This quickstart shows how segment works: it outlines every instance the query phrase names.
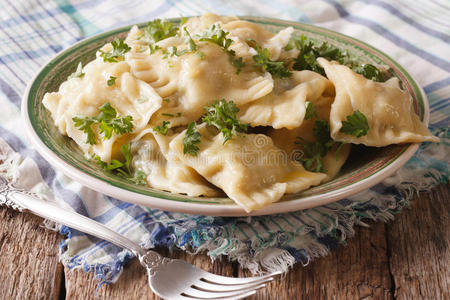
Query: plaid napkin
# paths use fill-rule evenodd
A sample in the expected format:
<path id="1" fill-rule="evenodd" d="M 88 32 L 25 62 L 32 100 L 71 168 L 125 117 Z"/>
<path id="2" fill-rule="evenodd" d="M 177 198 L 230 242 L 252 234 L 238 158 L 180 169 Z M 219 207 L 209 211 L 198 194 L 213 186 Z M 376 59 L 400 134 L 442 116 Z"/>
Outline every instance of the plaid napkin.
<path id="1" fill-rule="evenodd" d="M 0 12 L 0 151 L 1 171 L 20 181 L 21 185 L 47 195 L 49 199 L 105 224 L 147 247 L 159 246 L 180 248 L 194 253 L 205 251 L 212 259 L 223 255 L 256 273 L 265 270 L 286 270 L 296 262 L 307 264 L 312 258 L 323 255 L 353 234 L 353 226 L 367 219 L 385 221 L 392 218 L 408 201 L 415 192 L 428 189 L 437 184 L 448 182 L 449 175 L 450 111 L 450 4 L 443 1 L 412 0 L 386 1 L 379 0 L 339 1 L 250 0 L 228 1 L 221 0 L 205 1 L 198 0 L 156 1 L 93 1 L 5 0 Z M 57 172 L 36 152 L 30 146 L 26 140 L 20 115 L 20 99 L 26 85 L 42 65 L 58 52 L 79 40 L 105 30 L 158 18 L 199 15 L 207 11 L 227 15 L 255 15 L 311 23 L 355 37 L 381 49 L 405 67 L 425 89 L 431 105 L 431 130 L 442 139 L 440 144 L 423 144 L 415 156 L 397 173 L 376 186 L 355 196 L 329 205 L 297 212 L 260 217 L 236 218 L 195 216 L 150 209 L 123 202 L 88 189 Z M 96 277 L 107 283 L 115 281 L 128 260 L 132 258 L 131 253 L 105 242 L 63 226 L 58 229 L 67 237 L 61 243 L 61 259 L 70 269 L 79 268 L 95 272 Z"/>

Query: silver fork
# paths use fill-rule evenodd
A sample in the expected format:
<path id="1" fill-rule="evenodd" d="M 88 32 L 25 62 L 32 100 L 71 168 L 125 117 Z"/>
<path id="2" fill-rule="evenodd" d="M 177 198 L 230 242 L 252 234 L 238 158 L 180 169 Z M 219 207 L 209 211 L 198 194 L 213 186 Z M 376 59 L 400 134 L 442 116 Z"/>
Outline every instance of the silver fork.
<path id="1" fill-rule="evenodd" d="M 48 202 L 40 199 L 32 193 L 16 188 L 5 178 L 0 173 L 0 204 L 21 211 L 29 211 L 37 215 L 108 241 L 133 252 L 147 271 L 149 279 L 149 284 L 154 293 L 162 298 L 171 300 L 216 299 L 241 299 L 254 294 L 259 289 L 263 288 L 268 282 L 272 281 L 279 272 L 269 274 L 264 276 L 245 278 L 235 278 L 216 275 L 200 269 L 182 260 L 163 257 L 153 250 L 146 250 L 137 244 L 100 223 L 72 211 L 66 210 Z"/>

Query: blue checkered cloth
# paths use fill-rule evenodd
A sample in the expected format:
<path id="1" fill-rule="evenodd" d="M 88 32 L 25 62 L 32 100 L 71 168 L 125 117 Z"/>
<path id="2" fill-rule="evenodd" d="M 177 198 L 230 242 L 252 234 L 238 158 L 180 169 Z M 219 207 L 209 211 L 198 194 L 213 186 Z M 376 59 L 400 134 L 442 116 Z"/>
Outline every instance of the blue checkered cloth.
<path id="1" fill-rule="evenodd" d="M 206 1 L 197 0 L 125 1 L 82 0 L 78 1 L 16 0 L 4 0 L 0 16 L 0 136 L 9 146 L 0 143 L 0 148 L 14 156 L 8 161 L 19 169 L 36 168 L 36 180 L 34 188 L 60 204 L 105 224 L 147 247 L 159 246 L 184 249 L 194 253 L 205 252 L 212 258 L 225 255 L 254 272 L 262 270 L 285 270 L 297 261 L 305 265 L 313 258 L 325 254 L 353 234 L 353 226 L 367 219 L 386 221 L 406 205 L 414 193 L 448 181 L 449 176 L 450 70 L 450 3 L 445 1 L 409 0 L 390 1 L 376 0 L 342 1 L 323 0 L 317 1 L 272 0 Z M 20 117 L 20 99 L 26 85 L 42 65 L 57 53 L 81 39 L 112 28 L 159 18 L 199 15 L 205 12 L 229 15 L 255 15 L 311 23 L 355 37 L 381 49 L 405 67 L 424 88 L 431 106 L 430 126 L 433 133 L 441 138 L 440 144 L 423 144 L 415 156 L 397 173 L 376 186 L 350 198 L 324 206 L 297 212 L 259 217 L 238 218 L 195 216 L 150 209 L 123 202 L 88 189 L 69 179 L 52 168 L 27 142 Z M 93 271 L 102 282 L 113 282 L 121 272 L 124 265 L 132 256 L 130 252 L 62 225 L 60 232 L 66 236 L 61 243 L 61 259 L 70 268 L 82 268 L 86 271 Z"/>

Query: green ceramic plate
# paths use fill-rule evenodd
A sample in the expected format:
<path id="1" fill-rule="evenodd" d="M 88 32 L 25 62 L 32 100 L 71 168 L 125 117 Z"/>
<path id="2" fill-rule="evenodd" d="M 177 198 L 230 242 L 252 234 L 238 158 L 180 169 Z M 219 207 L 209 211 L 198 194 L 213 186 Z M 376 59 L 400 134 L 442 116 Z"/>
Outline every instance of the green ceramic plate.
<path id="1" fill-rule="evenodd" d="M 80 60 L 84 65 L 95 58 L 95 53 L 101 46 L 117 37 L 124 38 L 131 27 L 127 26 L 97 35 L 79 42 L 59 54 L 41 69 L 29 85 L 22 102 L 22 112 L 31 141 L 39 152 L 54 166 L 73 179 L 90 188 L 122 200 L 154 208 L 195 214 L 232 216 L 247 215 L 245 211 L 226 198 L 190 197 L 131 184 L 118 177 L 105 172 L 94 163 L 85 159 L 81 151 L 73 141 L 58 132 L 49 113 L 42 104 L 43 95 L 47 92 L 57 91 L 59 86 L 76 68 Z M 401 167 L 417 150 L 419 144 L 407 144 L 378 148 L 366 148 L 354 147 L 350 157 L 337 177 L 329 182 L 297 194 L 286 195 L 282 200 L 263 209 L 252 212 L 251 215 L 271 214 L 299 210 L 325 204 L 339 200 L 375 185 Z M 243 19 L 263 25 L 266 29 L 276 32 L 290 25 L 308 37 L 318 41 L 326 41 L 343 49 L 347 49 L 351 55 L 367 63 L 387 66 L 392 70 L 392 74 L 400 79 L 404 88 L 412 95 L 416 111 L 426 124 L 428 120 L 428 104 L 425 94 L 409 74 L 397 63 L 382 52 L 358 40 L 326 29 L 304 24 L 273 19 L 252 17 L 241 17 Z M 171 19 L 174 23 L 179 23 L 181 19 Z"/>

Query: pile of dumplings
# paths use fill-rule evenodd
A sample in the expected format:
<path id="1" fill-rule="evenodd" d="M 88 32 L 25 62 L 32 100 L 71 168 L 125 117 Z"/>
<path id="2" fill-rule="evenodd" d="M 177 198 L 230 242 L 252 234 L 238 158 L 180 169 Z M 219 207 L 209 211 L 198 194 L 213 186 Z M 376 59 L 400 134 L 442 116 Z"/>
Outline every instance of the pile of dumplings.
<path id="1" fill-rule="evenodd" d="M 376 82 L 365 78 L 346 66 L 319 57 L 317 61 L 325 71 L 327 77 L 309 70 L 291 71 L 292 76 L 279 78 L 266 71 L 253 67 L 256 51 L 246 41 L 253 40 L 269 51 L 271 61 L 281 61 L 296 57 L 300 51 L 296 49 L 284 50 L 294 31 L 290 26 L 275 34 L 256 24 L 235 18 L 208 14 L 191 18 L 183 25 L 198 47 L 197 53 L 186 53 L 182 55 L 167 55 L 166 49 L 173 47 L 181 51 L 186 47 L 185 37 L 177 35 L 156 42 L 159 51 L 151 51 L 148 44 L 141 39 L 143 32 L 135 25 L 124 41 L 130 48 L 121 60 L 106 63 L 98 51 L 97 58 L 83 67 L 83 76 L 72 78 L 62 83 L 58 91 L 46 94 L 42 102 L 49 111 L 59 131 L 74 140 L 89 158 L 96 157 L 108 164 L 112 160 L 123 160 L 121 145 L 130 144 L 132 156 L 131 168 L 145 174 L 145 182 L 151 188 L 194 196 L 216 197 L 226 195 L 247 212 L 261 208 L 279 200 L 285 193 L 296 193 L 332 179 L 348 158 L 351 144 L 380 147 L 396 143 L 413 143 L 425 141 L 438 142 L 415 113 L 410 95 L 400 87 L 399 80 L 394 77 L 384 82 Z M 307 102 L 313 104 L 319 118 L 329 122 L 330 137 L 341 146 L 331 148 L 323 158 L 323 172 L 308 171 L 296 158 L 303 153 L 300 140 L 314 141 L 314 120 L 305 118 Z M 99 141 L 95 144 L 86 143 L 86 134 L 75 125 L 73 118 L 79 116 L 98 116 L 100 107 L 108 102 L 120 116 L 132 116 L 133 130 L 124 134 L 114 134 L 108 139 L 102 139 L 100 129 L 93 127 Z M 237 118 L 242 124 L 250 124 L 247 132 L 237 134 L 227 141 L 220 131 L 202 121 L 206 106 L 212 105 L 218 99 L 232 100 L 238 109 Z M 229 48 L 246 65 L 238 72 L 230 60 L 230 55 L 216 44 L 198 39 L 214 23 L 228 33 L 227 37 L 233 41 Z M 358 137 L 341 132 L 343 121 L 356 110 L 365 115 L 370 128 L 366 135 Z M 183 144 L 187 126 L 194 121 L 201 138 L 196 155 L 185 153 Z M 165 123 L 169 129 L 164 133 L 153 129 Z M 116 79 L 113 85 L 106 84 L 111 75 Z M 100 50 L 108 51 L 112 48 L 109 43 Z"/>

